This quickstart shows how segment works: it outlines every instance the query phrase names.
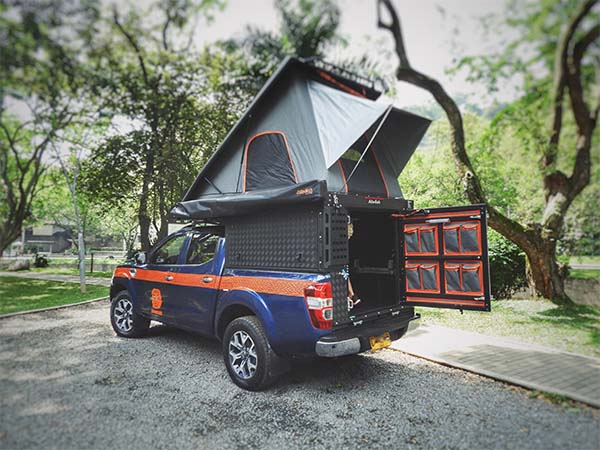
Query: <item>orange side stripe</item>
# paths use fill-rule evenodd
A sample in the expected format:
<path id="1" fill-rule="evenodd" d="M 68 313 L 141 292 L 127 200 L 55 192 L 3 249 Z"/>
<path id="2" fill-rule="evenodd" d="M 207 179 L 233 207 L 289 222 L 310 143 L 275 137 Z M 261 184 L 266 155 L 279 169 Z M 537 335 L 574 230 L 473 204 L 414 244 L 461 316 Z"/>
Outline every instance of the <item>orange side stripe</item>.
<path id="1" fill-rule="evenodd" d="M 119 268 L 115 270 L 114 276 L 124 278 L 165 283 L 165 284 L 205 288 L 234 290 L 237 289 L 249 289 L 260 293 L 291 296 L 304 296 L 304 288 L 314 283 L 312 281 L 306 280 L 296 280 L 281 278 L 258 277 L 244 276 L 227 276 L 221 277 L 211 274 L 193 274 L 141 269 L 136 269 L 136 273 L 135 278 L 131 275 L 128 268 Z M 212 281 L 206 283 L 201 280 L 204 278 L 212 278 Z M 168 281 L 164 278 L 167 276 L 173 276 L 173 280 Z"/>
<path id="2" fill-rule="evenodd" d="M 304 288 L 314 283 L 307 280 L 294 280 L 278 278 L 255 277 L 237 276 L 232 276 L 228 277 L 222 277 L 221 284 L 221 289 L 249 289 L 257 292 L 269 294 L 293 296 L 304 296 Z"/>

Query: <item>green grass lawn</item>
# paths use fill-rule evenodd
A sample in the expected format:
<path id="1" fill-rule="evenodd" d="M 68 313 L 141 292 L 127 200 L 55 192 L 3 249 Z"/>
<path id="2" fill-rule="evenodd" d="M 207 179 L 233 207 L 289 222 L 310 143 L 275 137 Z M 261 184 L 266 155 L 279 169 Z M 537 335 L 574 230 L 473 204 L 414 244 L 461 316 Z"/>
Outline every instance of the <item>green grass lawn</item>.
<path id="1" fill-rule="evenodd" d="M 586 279 L 600 279 L 600 270 L 594 269 L 569 269 L 569 278 Z"/>
<path id="2" fill-rule="evenodd" d="M 101 286 L 94 286 L 88 285 L 86 294 L 80 293 L 79 285 L 75 283 L 68 283 L 22 278 L 4 276 L 0 278 L 0 314 L 4 314 L 41 308 L 70 304 L 101 297 L 108 296 L 108 288 Z"/>
<path id="3" fill-rule="evenodd" d="M 567 310 L 558 307 L 550 302 L 541 300 L 504 300 L 492 302 L 492 313 L 465 311 L 463 316 L 458 310 L 448 310 L 432 308 L 416 308 L 422 315 L 421 323 L 435 324 L 489 335 L 504 336 L 525 342 L 530 342 L 562 350 L 591 356 L 600 357 L 600 307 L 578 306 L 572 310 Z"/>
<path id="4" fill-rule="evenodd" d="M 79 276 L 79 272 L 78 268 L 54 268 L 50 266 L 46 268 L 32 268 L 28 271 L 39 273 L 53 274 L 66 275 Z M 114 272 L 107 272 L 95 271 L 91 274 L 88 270 L 86 273 L 86 277 L 103 278 L 111 278 L 113 273 Z"/>

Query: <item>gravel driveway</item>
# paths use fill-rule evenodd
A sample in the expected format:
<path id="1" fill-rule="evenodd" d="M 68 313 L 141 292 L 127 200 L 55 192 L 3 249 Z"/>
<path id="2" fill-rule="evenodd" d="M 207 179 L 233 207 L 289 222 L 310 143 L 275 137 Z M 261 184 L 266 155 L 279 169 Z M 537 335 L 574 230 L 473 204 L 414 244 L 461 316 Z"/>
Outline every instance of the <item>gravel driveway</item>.
<path id="1" fill-rule="evenodd" d="M 391 350 L 347 358 L 299 365 L 267 392 L 250 393 L 237 388 L 227 377 L 218 343 L 164 326 L 154 326 L 148 338 L 133 340 L 117 338 L 109 326 L 107 301 L 61 310 L 0 320 L 0 448 L 122 449 L 223 448 L 537 448 L 596 449 L 600 438 L 600 415 L 597 410 L 565 408 L 527 397 L 525 393 L 484 378 L 417 359 Z"/>

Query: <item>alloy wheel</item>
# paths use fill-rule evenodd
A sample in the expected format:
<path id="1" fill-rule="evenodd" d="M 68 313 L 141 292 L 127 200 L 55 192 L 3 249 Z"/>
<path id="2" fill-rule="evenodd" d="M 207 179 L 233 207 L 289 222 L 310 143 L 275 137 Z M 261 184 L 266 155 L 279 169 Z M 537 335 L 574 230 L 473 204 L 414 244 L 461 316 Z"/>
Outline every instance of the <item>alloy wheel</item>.
<path id="1" fill-rule="evenodd" d="M 115 322 L 118 328 L 121 332 L 128 333 L 132 330 L 133 326 L 133 306 L 130 300 L 125 298 L 122 298 L 118 300 L 116 305 L 114 309 L 114 314 Z"/>
<path id="2" fill-rule="evenodd" d="M 229 361 L 236 374 L 241 378 L 246 380 L 253 377 L 257 368 L 257 356 L 255 344 L 249 334 L 243 330 L 239 330 L 232 335 L 229 342 Z"/>

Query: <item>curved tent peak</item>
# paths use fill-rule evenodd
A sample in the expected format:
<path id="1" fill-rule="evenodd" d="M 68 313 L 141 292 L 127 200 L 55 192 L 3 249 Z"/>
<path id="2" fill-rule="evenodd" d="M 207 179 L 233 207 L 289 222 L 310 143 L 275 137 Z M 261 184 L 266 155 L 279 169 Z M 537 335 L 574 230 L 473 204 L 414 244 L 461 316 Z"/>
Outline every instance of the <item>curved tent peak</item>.
<path id="1" fill-rule="evenodd" d="M 390 105 L 376 102 L 338 90 L 311 80 L 308 84 L 308 90 L 316 123 L 322 150 L 328 170 L 350 147 L 353 143 L 357 141 L 384 112 Z"/>

